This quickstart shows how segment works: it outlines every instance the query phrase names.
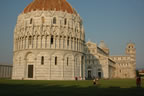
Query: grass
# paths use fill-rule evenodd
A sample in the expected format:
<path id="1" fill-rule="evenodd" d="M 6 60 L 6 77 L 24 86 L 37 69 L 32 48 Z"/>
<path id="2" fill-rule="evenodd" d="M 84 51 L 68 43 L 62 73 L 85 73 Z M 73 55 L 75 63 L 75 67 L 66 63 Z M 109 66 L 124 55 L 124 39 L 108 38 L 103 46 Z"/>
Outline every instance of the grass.
<path id="1" fill-rule="evenodd" d="M 97 86 L 93 86 L 93 84 L 92 80 L 80 81 L 29 81 L 11 80 L 0 80 L 0 96 L 8 96 L 12 95 L 13 96 L 25 96 L 29 95 L 38 96 L 56 96 L 60 95 L 65 96 L 72 96 L 79 95 L 79 96 L 83 95 L 87 95 L 92 96 L 90 95 L 105 96 L 109 96 L 107 95 L 114 96 L 125 96 L 132 95 L 143 96 L 144 94 L 144 82 L 142 82 L 142 88 L 136 88 L 135 80 L 131 79 L 124 79 L 126 80 L 118 79 L 114 79 L 112 80 L 100 80 L 98 85 Z"/>

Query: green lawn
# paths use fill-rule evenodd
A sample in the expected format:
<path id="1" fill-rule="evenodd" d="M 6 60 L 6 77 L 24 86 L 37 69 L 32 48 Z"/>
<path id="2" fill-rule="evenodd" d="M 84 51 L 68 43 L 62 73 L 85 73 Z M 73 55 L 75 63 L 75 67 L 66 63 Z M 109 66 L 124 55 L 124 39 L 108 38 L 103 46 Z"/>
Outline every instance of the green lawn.
<path id="1" fill-rule="evenodd" d="M 28 81 L 10 80 L 0 80 L 0 96 L 25 96 L 29 95 L 38 96 L 59 96 L 57 95 L 64 96 L 73 96 L 77 95 L 82 96 L 82 95 L 87 96 L 95 95 L 100 96 L 126 96 L 131 95 L 144 96 L 144 80 L 142 83 L 142 88 L 136 88 L 135 80 L 129 79 L 121 80 L 123 79 L 114 79 L 112 80 L 101 80 L 99 81 L 99 85 L 95 86 L 93 86 L 93 82 L 91 80 L 81 81 Z"/>

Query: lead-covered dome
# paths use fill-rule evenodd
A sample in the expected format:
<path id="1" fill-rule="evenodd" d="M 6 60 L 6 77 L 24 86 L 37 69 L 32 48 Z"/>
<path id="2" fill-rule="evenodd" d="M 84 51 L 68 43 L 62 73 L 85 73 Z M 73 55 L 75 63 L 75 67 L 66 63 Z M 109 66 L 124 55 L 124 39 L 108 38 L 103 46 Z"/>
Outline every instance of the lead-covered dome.
<path id="1" fill-rule="evenodd" d="M 50 10 L 62 11 L 65 12 L 65 11 L 69 13 L 73 13 L 71 14 L 75 13 L 75 12 L 71 5 L 65 0 L 33 0 L 33 2 L 32 2 L 25 8 L 23 12 L 26 13 L 33 11 L 40 10 L 47 10 L 45 11 Z"/>

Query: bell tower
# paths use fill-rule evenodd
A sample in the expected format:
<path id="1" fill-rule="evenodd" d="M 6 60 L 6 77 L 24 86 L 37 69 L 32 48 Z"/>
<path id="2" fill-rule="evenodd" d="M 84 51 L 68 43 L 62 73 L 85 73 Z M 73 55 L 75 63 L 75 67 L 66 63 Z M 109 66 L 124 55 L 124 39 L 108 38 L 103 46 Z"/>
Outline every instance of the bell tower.
<path id="1" fill-rule="evenodd" d="M 131 76 L 134 77 L 136 76 L 136 51 L 135 44 L 131 42 L 127 44 L 126 49 L 126 55 L 130 56 L 131 67 L 132 73 L 131 71 Z"/>
<path id="2" fill-rule="evenodd" d="M 126 55 L 132 56 L 131 57 L 132 59 L 136 59 L 136 51 L 135 44 L 131 42 L 127 44 L 126 49 Z"/>

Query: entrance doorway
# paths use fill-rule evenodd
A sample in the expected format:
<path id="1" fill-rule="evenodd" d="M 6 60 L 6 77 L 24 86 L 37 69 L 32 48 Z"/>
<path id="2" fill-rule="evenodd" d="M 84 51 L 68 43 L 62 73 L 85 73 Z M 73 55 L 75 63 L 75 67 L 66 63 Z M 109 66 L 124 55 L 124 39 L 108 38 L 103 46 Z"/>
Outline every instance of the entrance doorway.
<path id="1" fill-rule="evenodd" d="M 91 75 L 91 70 L 89 70 L 88 73 L 88 78 L 92 78 Z"/>
<path id="2" fill-rule="evenodd" d="M 28 65 L 28 78 L 33 78 L 33 65 Z"/>
<path id="3" fill-rule="evenodd" d="M 98 72 L 98 78 L 99 78 L 103 77 L 101 76 L 101 72 Z"/>

